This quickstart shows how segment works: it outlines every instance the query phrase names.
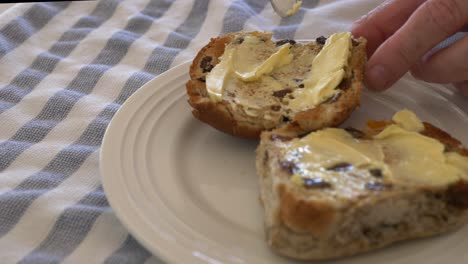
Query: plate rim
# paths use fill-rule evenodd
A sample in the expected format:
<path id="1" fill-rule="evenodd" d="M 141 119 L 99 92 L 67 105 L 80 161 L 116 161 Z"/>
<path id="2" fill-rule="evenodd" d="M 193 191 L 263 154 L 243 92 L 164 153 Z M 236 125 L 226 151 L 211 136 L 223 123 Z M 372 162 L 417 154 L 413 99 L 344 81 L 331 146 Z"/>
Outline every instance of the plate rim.
<path id="1" fill-rule="evenodd" d="M 165 247 L 163 243 L 158 243 L 161 247 L 154 247 L 152 243 L 144 236 L 140 235 L 140 231 L 136 230 L 133 226 L 132 222 L 129 218 L 127 213 L 124 213 L 124 208 L 117 201 L 119 200 L 112 190 L 113 184 L 110 177 L 108 177 L 110 171 L 113 171 L 111 166 L 107 166 L 110 155 L 106 154 L 107 152 L 111 152 L 115 147 L 112 143 L 113 136 L 117 131 L 113 128 L 119 125 L 124 119 L 127 109 L 131 109 L 134 103 L 139 101 L 140 98 L 147 94 L 151 95 L 152 89 L 149 87 L 157 80 L 161 80 L 170 79 L 173 72 L 186 71 L 191 62 L 190 60 L 182 63 L 159 75 L 147 82 L 129 97 L 120 107 L 112 118 L 107 127 L 104 134 L 101 146 L 99 158 L 99 171 L 101 175 L 101 180 L 103 189 L 110 206 L 121 223 L 127 230 L 129 234 L 135 237 L 137 241 L 138 241 L 153 254 L 156 253 L 157 257 L 166 262 L 171 261 L 169 252 L 175 251 L 169 247 Z M 165 241 L 159 238 L 155 238 L 163 242 Z M 161 89 L 162 85 L 158 85 L 159 89 Z M 202 264 L 206 262 L 198 262 Z"/>

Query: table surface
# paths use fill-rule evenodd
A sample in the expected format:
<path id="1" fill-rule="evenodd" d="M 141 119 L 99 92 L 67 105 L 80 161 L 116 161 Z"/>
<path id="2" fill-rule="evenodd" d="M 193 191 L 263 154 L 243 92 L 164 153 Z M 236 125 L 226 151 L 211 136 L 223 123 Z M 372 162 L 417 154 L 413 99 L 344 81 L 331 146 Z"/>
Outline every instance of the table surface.
<path id="1" fill-rule="evenodd" d="M 129 96 L 151 79 L 179 64 L 192 58 L 210 37 L 241 30 L 272 31 L 276 39 L 306 39 L 350 29 L 351 23 L 380 4 L 384 0 L 306 0 L 298 13 L 288 18 L 281 18 L 275 14 L 268 0 L 125 0 L 103 0 L 0 5 L 0 253 L 3 263 L 161 263 L 157 256 L 153 256 L 132 237 L 115 216 L 107 201 L 101 185 L 99 171 L 99 151 L 104 132 L 112 117 Z"/>

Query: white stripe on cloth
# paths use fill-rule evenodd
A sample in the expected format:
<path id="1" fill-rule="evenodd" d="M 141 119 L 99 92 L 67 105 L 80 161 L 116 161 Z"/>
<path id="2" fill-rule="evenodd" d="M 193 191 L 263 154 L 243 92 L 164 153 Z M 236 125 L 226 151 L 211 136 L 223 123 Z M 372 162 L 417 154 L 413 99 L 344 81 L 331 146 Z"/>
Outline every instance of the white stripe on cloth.
<path id="1" fill-rule="evenodd" d="M 127 53 L 120 63 L 105 73 L 98 82 L 92 93 L 83 97 L 75 104 L 65 120 L 52 129 L 42 141 L 34 145 L 20 155 L 4 172 L 0 173 L 0 179 L 2 174 L 9 175 L 9 177 L 4 177 L 8 182 L 1 182 L 0 189 L 0 194 L 14 188 L 26 178 L 32 174 L 42 169 L 61 150 L 79 138 L 88 126 L 95 118 L 108 104 L 116 99 L 127 79 L 135 73 L 143 68 L 155 45 L 162 42 L 166 39 L 168 34 L 174 30 L 177 25 L 172 18 L 167 17 L 173 12 L 178 12 L 178 16 L 183 20 L 182 16 L 187 15 L 189 10 L 183 9 L 184 2 L 179 0 L 173 4 L 164 17 L 157 20 L 143 36 L 135 41 L 130 47 Z M 30 168 L 25 168 L 25 164 L 29 164 Z"/>
<path id="2" fill-rule="evenodd" d="M 68 126 L 75 125 L 88 116 L 89 121 L 94 119 L 103 109 L 109 102 L 116 98 L 119 93 L 120 89 L 116 89 L 117 85 L 116 81 L 111 81 L 120 78 L 119 83 L 124 84 L 128 77 L 138 69 L 142 67 L 152 49 L 145 49 L 144 53 L 138 48 L 142 48 L 138 44 L 131 47 L 119 68 L 111 70 L 114 72 L 108 72 L 98 83 L 93 97 L 89 96 L 88 100 L 80 100 L 81 105 L 76 105 L 73 109 L 77 112 L 72 111 L 68 117 L 49 133 L 43 142 L 53 142 L 55 136 L 58 141 L 63 135 L 67 135 L 66 142 L 74 142 L 75 138 L 70 138 L 70 133 L 74 133 L 77 138 L 90 122 L 79 125 L 84 128 L 80 131 L 66 131 Z M 29 207 L 25 215 L 10 233 L 20 232 L 17 230 L 27 230 L 30 226 L 27 221 L 37 221 L 36 219 L 26 216 L 37 208 Z M 50 225 L 54 223 L 61 212 L 57 211 L 55 212 L 48 212 L 50 219 L 49 221 L 42 221 L 34 225 L 34 231 L 50 229 Z M 160 40 L 164 39 L 170 31 L 176 26 L 166 20 L 166 25 L 157 23 L 153 23 L 153 27 L 166 26 L 166 36 L 162 32 L 158 32 Z M 51 146 L 46 143 L 43 146 L 39 143 L 30 149 L 30 153 L 32 157 L 36 156 L 40 153 L 41 146 L 45 149 Z M 175 5 L 171 11 L 173 12 L 178 9 L 182 20 L 184 15 L 189 12 L 180 12 L 180 8 L 182 7 L 183 1 L 179 1 L 178 5 Z M 145 41 L 151 40 L 155 40 L 156 30 L 148 30 Z M 49 232 L 45 231 L 40 233 L 42 236 L 35 235 L 36 247 L 44 238 Z M 96 108 L 92 114 L 79 112 L 89 107 Z M 50 158 L 63 147 L 59 146 L 55 151 L 49 151 L 45 152 Z M 63 190 L 63 183 L 53 191 L 58 191 L 62 190 L 62 195 L 67 193 L 67 190 Z M 106 96 L 99 91 L 106 91 L 106 87 L 109 92 L 113 92 L 113 96 Z M 68 202 L 64 201 L 61 206 L 65 207 L 71 205 L 72 201 Z M 95 107 L 98 98 L 105 98 L 97 107 Z M 89 188 L 83 191 L 82 196 L 94 188 Z M 93 159 L 97 164 L 97 156 L 93 155 Z M 126 64 L 136 64 L 135 67 L 130 67 Z M 7 241 L 11 238 L 7 235 L 4 240 Z M 98 171 L 98 166 L 95 166 L 94 171 Z M 33 204 L 42 199 L 38 198 Z M 95 181 L 99 179 L 94 175 Z M 86 168 L 80 168 L 79 172 Z M 77 126 L 72 126 L 75 130 Z M 38 145 L 39 149 L 34 149 Z M 79 185 L 79 181 L 74 183 Z M 28 217 L 28 220 L 23 219 Z M 26 159 L 31 157 L 25 157 Z"/>
<path id="3" fill-rule="evenodd" d="M 96 188 L 99 184 L 99 180 L 94 174 L 98 165 L 99 152 L 95 152 L 89 156 L 78 172 L 71 177 L 67 179 L 58 187 L 48 192 L 37 199 L 25 213 L 17 224 L 13 229 L 0 239 L 0 247 L 2 254 L 2 263 L 16 263 L 32 250 L 37 247 L 48 234 L 50 230 L 53 226 L 58 216 L 66 207 L 77 202 L 92 189 Z"/>
<path id="4" fill-rule="evenodd" d="M 210 38 L 219 34 L 223 25 L 223 19 L 227 10 L 229 3 L 219 1 L 219 2 L 210 1 L 207 17 L 211 19 L 206 19 L 202 26 L 203 29 L 184 51 L 181 52 L 174 60 L 171 66 L 172 67 L 191 59 L 195 56 L 199 49 L 206 45 Z"/>
<path id="5" fill-rule="evenodd" d="M 113 212 L 110 210 L 104 212 L 96 221 L 84 240 L 71 255 L 64 259 L 63 263 L 75 264 L 88 263 L 103 263 L 106 258 L 110 255 L 121 245 L 128 235 L 128 231 L 124 228 Z"/>
<path id="6" fill-rule="evenodd" d="M 185 12 L 181 12 L 181 18 L 183 18 L 183 13 Z M 18 229 L 22 228 L 21 227 L 15 226 L 15 229 L 19 228 Z M 182 6 L 177 6 L 174 8 L 179 8 Z M 57 187 L 60 188 L 60 187 L 61 186 Z M 153 36 L 148 36 L 151 37 Z M 161 26 L 160 24 L 159 26 Z M 181 3 L 182 3 L 182 2 L 181 1 Z M 180 10 L 179 11 L 180 13 Z M 169 29 L 170 29 L 170 28 L 169 27 Z M 109 85 L 109 84 L 108 83 L 108 85 Z M 114 88 L 115 88 L 115 87 L 114 86 Z M 40 198 L 39 197 L 39 199 L 40 199 Z M 28 208 L 28 210 L 29 210 L 29 209 Z M 37 228 L 37 227 L 36 226 L 36 228 Z"/>
<path id="7" fill-rule="evenodd" d="M 268 31 L 270 32 L 274 30 L 279 24 L 281 20 L 281 16 L 280 18 L 274 11 L 270 3 L 268 3 L 259 15 L 251 17 L 246 24 L 243 30 L 244 31 Z"/>
<path id="8" fill-rule="evenodd" d="M 73 51 L 69 56 L 61 60 L 55 68 L 32 92 L 27 95 L 17 104 L 0 115 L 0 142 L 7 140 L 13 136 L 21 127 L 29 122 L 37 116 L 52 96 L 59 90 L 67 86 L 74 76 L 76 76 L 82 67 L 90 63 L 106 45 L 106 40 L 103 40 L 103 36 L 111 36 L 125 26 L 127 20 L 131 15 L 139 12 L 149 0 L 134 0 L 135 4 L 128 6 L 119 4 L 112 17 L 102 25 L 89 34 Z"/>
<path id="9" fill-rule="evenodd" d="M 303 22 L 297 31 L 296 38 L 301 39 L 314 39 L 319 36 L 325 36 L 330 35 L 336 32 L 350 30 L 351 24 L 356 20 L 379 5 L 384 0 L 344 0 L 340 1 L 332 0 L 321 0 L 319 6 L 306 12 Z"/>
<path id="10" fill-rule="evenodd" d="M 149 39 L 161 42 L 177 26 L 172 19 L 166 19 L 162 16 L 161 21 L 157 20 L 147 32 L 145 37 L 135 42 L 119 65 L 109 71 L 101 78 L 92 94 L 81 99 L 74 107 L 68 116 L 46 136 L 43 141 L 34 145 L 18 157 L 5 173 L 10 177 L 15 173 L 14 168 L 18 167 L 15 184 L 21 183 L 20 179 L 29 176 L 42 168 L 61 150 L 72 142 L 76 141 L 93 119 L 112 101 L 119 95 L 121 89 L 117 88 L 123 84 L 135 71 L 140 70 L 151 53 L 152 49 L 142 48 Z M 28 216 L 39 212 L 38 206 L 34 206 L 42 200 L 41 196 L 28 209 L 20 221 L 4 238 L 0 239 L 0 245 L 18 237 L 17 233 L 33 228 L 35 234 L 28 242 L 33 249 L 47 236 L 53 224 L 57 219 L 62 211 L 58 210 L 47 213 L 48 220 L 37 221 L 37 217 Z M 61 209 L 70 206 L 96 187 L 95 185 L 84 188 L 77 199 L 68 201 L 64 200 L 63 194 L 69 194 L 65 182 L 50 192 L 59 192 L 62 196 L 57 196 Z M 189 10 L 182 8 L 184 4 L 182 0 L 178 0 L 166 13 L 167 15 L 178 10 L 180 18 L 183 21 Z M 37 160 L 37 156 L 41 157 L 40 164 L 25 173 L 21 168 L 23 163 L 28 163 L 28 160 Z M 90 170 L 84 164 L 76 174 L 80 174 L 84 170 Z M 90 158 L 97 164 L 98 156 L 93 154 Z M 166 27 L 164 32 L 155 30 L 155 29 L 162 26 Z M 88 177 L 98 181 L 97 175 L 88 175 Z M 109 250 L 114 250 L 121 244 L 122 240 Z M 101 236 L 108 244 L 109 237 Z M 98 171 L 98 165 L 89 171 Z M 56 142 L 52 149 L 50 142 Z M 76 175 L 72 175 L 67 181 L 76 177 Z M 80 182 L 76 181 L 75 185 L 80 187 Z M 12 184 L 8 189 L 15 188 Z M 43 203 L 42 209 L 47 208 Z M 102 252 L 98 251 L 93 256 Z M 65 139 L 62 135 L 67 135 Z M 48 196 L 47 192 L 44 196 Z M 100 256 L 104 258 L 108 256 Z"/>
<path id="11" fill-rule="evenodd" d="M 68 8 L 61 12 L 56 16 L 40 31 L 33 35 L 18 47 L 14 50 L 10 52 L 0 59 L 0 88 L 5 85 L 11 82 L 13 78 L 26 68 L 30 66 L 34 59 L 42 52 L 49 49 L 69 27 L 73 25 L 81 17 L 76 15 L 77 12 L 81 14 L 89 12 L 94 9 L 96 2 L 73 2 Z M 59 27 L 53 26 L 57 24 L 58 23 L 64 26 Z M 1 63 L 6 60 L 9 63 Z M 29 56 L 24 56 L 25 53 Z"/>

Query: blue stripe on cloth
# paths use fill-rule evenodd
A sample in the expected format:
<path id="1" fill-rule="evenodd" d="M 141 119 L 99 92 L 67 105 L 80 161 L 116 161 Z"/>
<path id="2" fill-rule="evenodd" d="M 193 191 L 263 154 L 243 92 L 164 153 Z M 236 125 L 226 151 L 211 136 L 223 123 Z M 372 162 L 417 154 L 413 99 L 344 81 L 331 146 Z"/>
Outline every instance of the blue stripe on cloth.
<path id="1" fill-rule="evenodd" d="M 108 258 L 106 260 L 104 263 L 108 264 L 112 264 L 116 263 L 123 264 L 142 263 L 150 257 L 151 253 L 139 245 L 139 244 L 132 236 L 128 236 L 120 248 Z"/>
<path id="2" fill-rule="evenodd" d="M 199 33 L 202 25 L 206 18 L 208 8 L 209 0 L 195 0 L 192 9 L 187 18 L 175 31 L 170 33 L 163 46 L 155 48 L 146 64 L 145 68 L 154 69 L 150 71 L 153 74 L 158 75 L 169 69 L 176 56 L 183 50 L 186 49 L 195 36 Z"/>
<path id="3" fill-rule="evenodd" d="M 45 78 L 53 71 L 59 62 L 68 56 L 85 37 L 95 29 L 99 27 L 113 15 L 117 6 L 120 1 L 110 0 L 101 0 L 91 14 L 79 19 L 71 29 L 67 30 L 49 50 L 38 55 L 38 56 L 29 67 L 20 73 L 13 79 L 11 83 L 7 85 L 0 90 L 0 114 L 20 102 L 24 96 L 28 94 Z"/>
<path id="4" fill-rule="evenodd" d="M 105 197 L 102 187 L 101 186 L 89 193 L 76 204 L 66 209 L 54 225 L 53 230 L 49 233 L 47 237 L 36 249 L 26 256 L 19 262 L 24 264 L 31 263 L 37 264 L 44 263 L 44 264 L 59 263 L 75 249 L 79 243 L 81 243 L 90 229 L 89 223 L 92 218 L 93 222 L 103 212 L 103 208 L 110 208 Z"/>
<path id="5" fill-rule="evenodd" d="M 54 158 L 57 162 L 44 171 L 49 173 L 35 179 L 46 181 L 56 176 L 58 172 L 50 173 L 50 167 L 57 167 L 62 166 L 62 171 L 66 168 L 79 168 L 84 161 L 92 152 L 97 150 L 100 144 L 107 125 L 121 104 L 138 88 L 156 75 L 169 68 L 171 63 L 180 51 L 188 46 L 190 42 L 198 33 L 206 17 L 209 1 L 207 0 L 196 0 L 188 17 L 174 32 L 170 34 L 164 45 L 167 49 L 155 49 L 145 67 L 146 74 L 136 74 L 131 77 L 115 102 L 108 105 L 88 127 L 79 140 L 61 152 Z M 83 237 L 76 238 L 67 236 L 66 227 L 58 230 L 54 227 L 46 240 L 32 254 L 39 256 L 43 255 L 45 251 L 59 250 L 69 252 L 76 248 L 89 231 L 96 220 L 97 216 L 93 215 L 85 219 L 82 219 L 82 226 L 87 228 L 82 228 Z M 137 244 L 138 243 L 126 243 L 121 250 L 129 250 L 138 256 L 142 256 L 149 257 L 150 255 L 145 249 Z M 64 173 L 56 181 L 61 181 L 70 175 L 75 170 Z M 48 186 L 43 186 L 43 190 L 41 194 L 56 186 L 55 183 Z M 162 65 L 151 63 L 158 60 L 163 61 Z M 24 259 L 36 260 L 35 256 L 29 256 Z M 72 240 L 66 244 L 62 243 L 62 240 Z M 113 258 L 121 258 L 118 253 Z M 134 238 L 127 238 L 127 241 L 132 241 Z M 59 220 L 62 219 L 67 212 L 64 213 Z M 43 244 L 47 244 L 47 248 L 44 248 Z M 148 71 L 154 73 L 148 75 Z M 105 210 L 109 208 L 103 208 L 100 210 Z M 135 256 L 131 256 L 133 261 Z M 68 164 L 63 164 L 68 161 Z"/>
<path id="6" fill-rule="evenodd" d="M 302 6 L 298 12 L 294 15 L 289 17 L 282 18 L 279 26 L 274 29 L 273 34 L 274 39 L 294 39 L 295 34 L 299 26 L 302 22 L 306 13 L 306 9 L 310 9 L 315 7 L 319 4 L 319 0 L 309 0 L 303 2 Z"/>
<path id="7" fill-rule="evenodd" d="M 0 59 L 5 55 L 13 50 L 24 42 L 30 37 L 41 29 L 54 17 L 63 10 L 70 5 L 71 1 L 63 1 L 65 2 L 49 3 L 38 3 L 29 8 L 23 15 L 18 17 L 7 24 L 0 30 Z"/>
<path id="8" fill-rule="evenodd" d="M 165 13 L 171 5 L 173 1 L 152 1 L 142 12 L 130 19 L 125 29 L 114 34 L 92 64 L 84 67 L 78 74 L 67 88 L 57 93 L 51 98 L 38 116 L 19 130 L 17 134 L 9 141 L 0 144 L 0 169 L 5 169 L 16 157 L 33 144 L 43 139 L 51 129 L 64 119 L 78 99 L 91 92 L 97 81 L 109 68 L 119 62 L 127 51 L 131 43 L 148 30 L 151 24 Z M 75 143 L 60 151 L 54 159 L 41 171 L 32 175 L 22 182 L 14 189 L 0 195 L 0 237 L 12 229 L 26 210 L 37 197 L 56 187 L 64 180 L 79 169 L 81 165 L 88 156 L 99 147 L 106 127 L 111 117 L 104 120 L 98 117 Z"/>
<path id="9" fill-rule="evenodd" d="M 244 28 L 245 24 L 249 18 L 258 14 L 264 9 L 266 5 L 270 1 L 266 0 L 235 0 L 230 6 L 227 11 L 224 18 L 223 25 L 220 35 L 223 35 L 232 32 L 240 31 Z"/>
<path id="10" fill-rule="evenodd" d="M 154 20 L 162 16 L 173 2 L 169 0 L 164 1 L 153 1 L 140 13 L 131 18 L 128 22 L 124 30 L 119 31 L 110 38 L 104 47 L 91 64 L 84 66 L 66 88 L 61 90 L 52 96 L 38 115 L 18 130 L 14 136 L 7 141 L 0 144 L 0 171 L 5 170 L 18 156 L 35 143 L 40 141 L 59 123 L 64 120 L 75 104 L 82 97 L 91 93 L 97 83 L 105 72 L 120 62 L 127 52 L 131 44 L 145 33 L 150 27 Z"/>

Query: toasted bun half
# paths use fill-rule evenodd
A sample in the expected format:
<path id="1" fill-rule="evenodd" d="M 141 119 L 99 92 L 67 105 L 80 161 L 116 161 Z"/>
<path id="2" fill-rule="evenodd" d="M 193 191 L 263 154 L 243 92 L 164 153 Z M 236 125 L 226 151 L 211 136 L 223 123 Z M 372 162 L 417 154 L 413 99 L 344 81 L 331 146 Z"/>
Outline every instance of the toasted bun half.
<path id="1" fill-rule="evenodd" d="M 466 177 L 444 185 L 432 186 L 421 184 L 406 184 L 382 179 L 380 175 L 359 171 L 341 171 L 338 176 L 331 175 L 329 183 L 317 182 L 310 186 L 298 186 L 292 181 L 294 164 L 285 160 L 285 152 L 292 141 L 300 139 L 293 135 L 277 130 L 262 133 L 260 144 L 257 149 L 256 166 L 260 184 L 261 198 L 265 213 L 264 220 L 267 243 L 278 254 L 298 259 L 311 260 L 331 259 L 353 255 L 384 247 L 399 241 L 431 236 L 455 230 L 468 221 L 468 182 Z M 452 152 L 468 158 L 468 152 L 460 142 L 442 130 L 428 123 L 424 123 L 424 129 L 420 134 L 437 140 L 445 146 L 445 152 Z M 371 138 L 390 125 L 393 121 L 370 121 L 366 130 L 346 129 L 355 138 L 366 140 Z M 386 157 L 384 162 L 390 162 L 396 157 Z M 328 168 L 321 171 L 327 173 Z"/>
<path id="2" fill-rule="evenodd" d="M 300 85 L 291 85 L 274 90 L 265 87 L 261 88 L 259 82 L 255 82 L 224 91 L 221 100 L 216 102 L 210 99 L 206 87 L 206 75 L 220 62 L 219 57 L 224 53 L 226 45 L 250 35 L 262 38 L 267 46 L 271 47 L 281 43 L 288 42 L 292 44 L 293 64 L 306 52 L 312 58 L 320 52 L 324 43 L 324 37 L 308 43 L 300 43 L 290 40 L 282 40 L 275 43 L 271 39 L 271 34 L 256 32 L 238 32 L 211 39 L 211 41 L 199 51 L 190 68 L 190 79 L 186 85 L 189 103 L 192 107 L 193 116 L 203 122 L 221 131 L 238 137 L 258 139 L 261 132 L 277 128 L 292 129 L 298 133 L 304 133 L 326 127 L 338 126 L 345 120 L 360 103 L 360 96 L 363 85 L 363 77 L 366 60 L 366 40 L 362 38 L 352 40 L 352 48 L 346 69 L 346 76 L 337 88 L 341 91 L 335 96 L 317 105 L 312 106 L 308 109 L 297 111 L 288 111 L 282 98 L 293 93 L 295 89 L 300 89 Z M 238 102 L 246 100 L 255 104 L 255 114 Z M 274 71 L 272 75 L 279 74 Z"/>

